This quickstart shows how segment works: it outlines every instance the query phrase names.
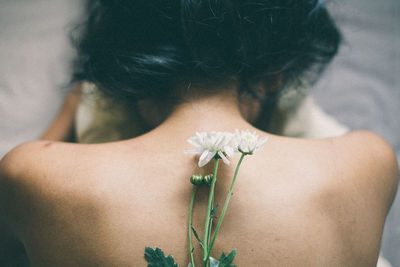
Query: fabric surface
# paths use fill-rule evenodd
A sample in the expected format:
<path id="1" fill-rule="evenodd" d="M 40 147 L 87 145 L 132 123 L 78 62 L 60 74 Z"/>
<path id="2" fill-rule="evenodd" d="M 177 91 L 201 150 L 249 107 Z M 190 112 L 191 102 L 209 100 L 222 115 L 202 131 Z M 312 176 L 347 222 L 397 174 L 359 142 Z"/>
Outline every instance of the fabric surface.
<path id="1" fill-rule="evenodd" d="M 75 55 L 69 41 L 68 33 L 82 10 L 81 5 L 82 0 L 0 0 L 0 158 L 13 147 L 25 141 L 37 139 L 51 122 L 59 108 L 67 91 L 66 87 L 70 77 L 71 60 Z"/>

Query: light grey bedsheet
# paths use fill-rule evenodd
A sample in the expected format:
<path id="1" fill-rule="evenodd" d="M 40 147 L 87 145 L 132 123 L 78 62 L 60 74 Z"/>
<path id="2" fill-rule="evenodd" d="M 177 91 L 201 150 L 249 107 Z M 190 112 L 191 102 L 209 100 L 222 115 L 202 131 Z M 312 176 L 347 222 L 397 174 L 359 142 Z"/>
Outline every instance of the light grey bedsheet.
<path id="1" fill-rule="evenodd" d="M 37 138 L 52 120 L 60 106 L 65 91 L 61 88 L 67 83 L 70 73 L 69 65 L 73 52 L 67 38 L 68 25 L 79 15 L 81 0 L 0 0 L 0 157 L 17 144 Z M 340 53 L 314 91 L 317 102 L 340 121 L 354 129 L 369 129 L 382 135 L 394 147 L 399 159 L 400 153 L 400 6 L 400 1 L 396 0 L 377 1 L 373 0 L 335 0 L 329 5 L 344 33 L 346 42 L 342 48 Z M 400 198 L 398 196 L 388 218 L 382 243 L 383 253 L 395 267 L 400 265 Z"/>
<path id="2" fill-rule="evenodd" d="M 70 62 L 75 51 L 70 47 L 67 33 L 70 23 L 75 23 L 81 9 L 81 0 L 0 0 L 0 158 L 13 147 L 21 142 L 38 138 L 43 131 L 49 124 L 58 110 L 66 92 L 65 86 L 70 76 Z"/>

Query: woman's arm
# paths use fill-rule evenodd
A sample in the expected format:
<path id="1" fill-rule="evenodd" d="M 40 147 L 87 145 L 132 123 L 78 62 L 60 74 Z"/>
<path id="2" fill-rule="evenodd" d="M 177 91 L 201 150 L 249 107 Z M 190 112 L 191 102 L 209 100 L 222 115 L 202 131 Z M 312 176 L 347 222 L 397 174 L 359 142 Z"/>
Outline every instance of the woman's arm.
<path id="1" fill-rule="evenodd" d="M 77 108 L 79 104 L 81 93 L 81 84 L 77 84 L 72 91 L 68 94 L 62 107 L 59 113 L 52 123 L 41 137 L 40 140 L 65 141 L 74 141 L 74 128 L 75 116 Z"/>

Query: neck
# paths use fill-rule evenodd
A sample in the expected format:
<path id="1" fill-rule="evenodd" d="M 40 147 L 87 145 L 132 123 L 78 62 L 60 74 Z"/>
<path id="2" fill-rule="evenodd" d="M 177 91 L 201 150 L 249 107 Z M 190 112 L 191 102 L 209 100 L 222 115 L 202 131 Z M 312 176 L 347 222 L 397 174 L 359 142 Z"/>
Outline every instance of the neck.
<path id="1" fill-rule="evenodd" d="M 179 133 L 192 135 L 194 131 L 234 131 L 235 127 L 240 129 L 247 128 L 251 129 L 253 128 L 243 116 L 241 110 L 237 97 L 237 94 L 235 90 L 227 90 L 216 94 L 199 98 L 193 99 L 188 102 L 184 102 L 174 107 L 167 119 L 160 125 L 153 130 L 157 132 L 172 131 L 179 129 Z"/>

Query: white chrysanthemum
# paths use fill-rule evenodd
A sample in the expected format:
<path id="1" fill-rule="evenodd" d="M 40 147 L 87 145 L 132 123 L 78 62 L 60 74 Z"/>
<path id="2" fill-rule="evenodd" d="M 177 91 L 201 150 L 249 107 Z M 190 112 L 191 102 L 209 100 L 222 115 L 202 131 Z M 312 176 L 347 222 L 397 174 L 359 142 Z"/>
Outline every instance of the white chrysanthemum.
<path id="1" fill-rule="evenodd" d="M 247 154 L 252 154 L 258 151 L 263 148 L 263 144 L 268 140 L 267 136 L 260 139 L 259 138 L 255 131 L 252 134 L 249 130 L 238 132 L 240 131 L 236 129 L 235 138 L 238 145 L 237 145 L 239 152 Z"/>
<path id="2" fill-rule="evenodd" d="M 188 151 L 185 151 L 185 153 L 197 154 L 201 154 L 198 164 L 200 168 L 205 165 L 213 158 L 218 154 L 220 158 L 225 162 L 223 163 L 229 164 L 229 160 L 226 156 L 232 157 L 234 153 L 235 149 L 233 145 L 234 134 L 227 132 L 214 132 L 196 132 L 196 135 L 192 137 L 187 140 L 188 142 L 196 147 L 196 149 Z"/>

